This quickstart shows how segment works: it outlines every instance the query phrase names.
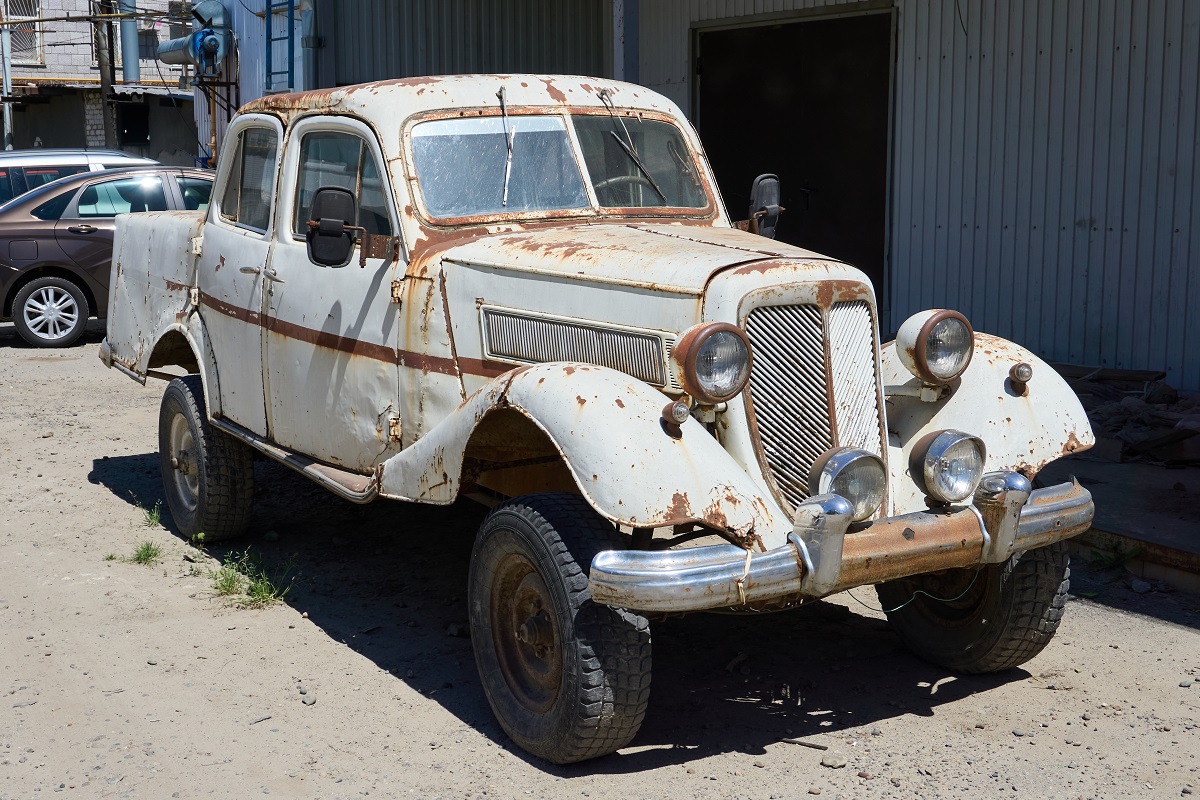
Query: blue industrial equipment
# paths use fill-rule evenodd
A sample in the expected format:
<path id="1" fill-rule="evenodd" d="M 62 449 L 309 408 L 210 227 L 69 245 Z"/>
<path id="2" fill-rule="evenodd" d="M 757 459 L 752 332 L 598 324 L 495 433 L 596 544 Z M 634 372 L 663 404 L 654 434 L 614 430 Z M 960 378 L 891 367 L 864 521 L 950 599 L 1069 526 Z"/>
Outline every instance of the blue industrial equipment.
<path id="1" fill-rule="evenodd" d="M 232 42 L 232 32 L 228 23 L 227 11 L 219 0 L 204 0 L 192 9 L 194 31 L 190 35 L 162 42 L 157 49 L 158 60 L 171 64 L 191 64 L 196 66 L 198 77 L 217 77 L 221 64 L 228 55 Z"/>

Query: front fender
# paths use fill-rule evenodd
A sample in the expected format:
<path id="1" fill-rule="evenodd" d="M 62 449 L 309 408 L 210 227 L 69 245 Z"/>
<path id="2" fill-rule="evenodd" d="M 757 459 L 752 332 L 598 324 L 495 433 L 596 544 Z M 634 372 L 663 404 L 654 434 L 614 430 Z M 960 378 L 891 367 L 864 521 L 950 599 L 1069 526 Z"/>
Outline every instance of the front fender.
<path id="1" fill-rule="evenodd" d="M 521 413 L 545 433 L 563 459 L 582 495 L 597 512 L 614 523 L 632 527 L 659 527 L 697 523 L 720 530 L 745 547 L 762 549 L 781 543 L 791 529 L 791 521 L 700 423 L 691 418 L 681 426 L 682 436 L 677 439 L 664 432 L 660 416 L 668 397 L 622 372 L 590 365 L 553 363 L 520 368 L 497 378 L 470 397 L 420 441 L 381 464 L 380 495 L 397 499 L 443 504 L 453 502 L 460 491 L 464 451 L 476 426 L 493 410 L 510 409 Z"/>
<path id="2" fill-rule="evenodd" d="M 1031 478 L 1052 460 L 1088 449 L 1096 442 L 1086 415 L 1073 390 L 1053 368 L 1023 347 L 998 337 L 976 332 L 974 354 L 966 372 L 952 383 L 952 392 L 934 402 L 892 394 L 887 397 L 890 479 L 893 515 L 925 510 L 924 496 L 908 473 L 912 446 L 929 432 L 953 428 L 982 438 L 987 448 L 985 471 L 1017 471 Z M 921 382 L 902 365 L 893 342 L 882 347 L 882 375 L 885 386 L 919 387 Z M 1023 389 L 1009 379 L 1009 370 L 1022 361 L 1032 366 L 1034 376 Z"/>

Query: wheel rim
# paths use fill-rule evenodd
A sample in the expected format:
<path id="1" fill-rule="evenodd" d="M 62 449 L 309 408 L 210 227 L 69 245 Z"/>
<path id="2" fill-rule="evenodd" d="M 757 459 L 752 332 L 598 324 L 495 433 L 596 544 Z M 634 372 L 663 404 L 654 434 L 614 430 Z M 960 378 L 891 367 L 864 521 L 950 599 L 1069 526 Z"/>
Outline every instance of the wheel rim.
<path id="1" fill-rule="evenodd" d="M 552 597 L 545 583 L 530 561 L 520 555 L 509 555 L 499 565 L 492 584 L 490 608 L 490 621 L 500 670 L 508 687 L 520 704 L 532 713 L 545 713 L 552 707 L 559 694 L 563 671 L 561 640 Z"/>
<path id="2" fill-rule="evenodd" d="M 169 438 L 169 451 L 175 495 L 186 511 L 191 512 L 195 510 L 198 504 L 199 492 L 199 455 L 195 439 L 185 417 L 177 413 L 172 417 Z"/>
<path id="3" fill-rule="evenodd" d="M 72 295 L 60 287 L 46 286 L 38 289 L 32 293 L 24 305 L 23 312 L 24 321 L 31 332 L 45 339 L 52 340 L 60 339 L 71 333 L 79 322 L 80 312 L 79 307 Z"/>

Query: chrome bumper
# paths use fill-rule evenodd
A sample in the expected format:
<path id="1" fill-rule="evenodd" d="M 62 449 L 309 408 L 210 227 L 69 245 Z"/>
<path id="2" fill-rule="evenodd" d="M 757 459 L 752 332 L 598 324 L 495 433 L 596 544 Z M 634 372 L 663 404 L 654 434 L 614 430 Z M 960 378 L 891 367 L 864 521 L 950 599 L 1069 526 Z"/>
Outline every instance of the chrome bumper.
<path id="1" fill-rule="evenodd" d="M 837 494 L 812 497 L 797 509 L 795 527 L 784 546 L 759 554 L 726 544 L 685 549 L 656 551 L 627 550 L 598 552 L 591 564 L 590 589 L 593 600 L 603 604 L 650 612 L 677 612 L 751 605 L 790 598 L 823 596 L 860 585 L 873 584 L 922 573 L 1005 561 L 1015 552 L 1036 548 L 1081 533 L 1089 528 L 1095 509 L 1089 492 L 1075 481 L 1033 491 L 1025 478 L 1017 473 L 992 473 L 983 477 L 972 505 L 908 514 L 876 521 L 849 535 L 851 505 Z"/>

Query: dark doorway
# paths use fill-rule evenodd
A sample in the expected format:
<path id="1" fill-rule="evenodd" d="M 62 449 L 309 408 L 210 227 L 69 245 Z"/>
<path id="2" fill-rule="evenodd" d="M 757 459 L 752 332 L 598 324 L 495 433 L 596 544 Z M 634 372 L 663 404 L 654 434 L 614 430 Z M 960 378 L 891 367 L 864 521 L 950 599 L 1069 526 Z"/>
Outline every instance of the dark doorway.
<path id="1" fill-rule="evenodd" d="M 700 133 L 732 218 L 746 218 L 752 181 L 759 173 L 777 173 L 781 182 L 781 204 L 787 209 L 779 224 L 776 238 L 843 260 L 863 270 L 874 283 L 877 296 L 883 301 L 886 238 L 889 101 L 892 55 L 892 17 L 885 13 L 698 32 L 696 114 Z"/>

